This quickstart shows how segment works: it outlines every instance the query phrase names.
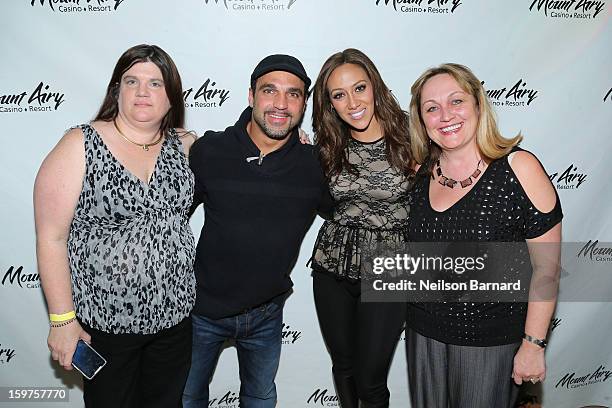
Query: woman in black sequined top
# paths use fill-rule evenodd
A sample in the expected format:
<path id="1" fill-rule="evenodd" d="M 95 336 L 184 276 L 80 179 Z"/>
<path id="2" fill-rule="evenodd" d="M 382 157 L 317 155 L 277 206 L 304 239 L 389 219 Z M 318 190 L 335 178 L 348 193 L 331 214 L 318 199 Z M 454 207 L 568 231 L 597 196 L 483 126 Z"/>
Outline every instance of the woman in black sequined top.
<path id="1" fill-rule="evenodd" d="M 446 64 L 425 71 L 412 86 L 410 129 L 413 152 L 419 165 L 407 233 L 412 242 L 521 242 L 528 247 L 529 255 L 522 266 L 518 256 L 504 259 L 504 268 L 483 269 L 483 273 L 508 281 L 520 280 L 530 299 L 520 297 L 520 291 L 504 293 L 504 302 L 486 301 L 463 302 L 458 299 L 408 303 L 406 342 L 411 399 L 413 408 L 513 407 L 519 388 L 514 383 L 544 381 L 545 373 L 544 346 L 550 320 L 555 309 L 562 213 L 558 197 L 543 167 L 534 155 L 517 147 L 522 136 L 506 139 L 499 134 L 493 112 L 481 83 L 468 68 L 455 64 Z M 535 289 L 542 279 L 552 282 L 543 298 L 535 299 Z M 526 264 L 531 273 L 529 257 L 534 268 L 528 279 L 521 279 L 517 271 Z M 443 277 L 450 282 L 467 278 L 450 271 Z M 498 295 L 488 292 L 491 301 Z"/>
<path id="2" fill-rule="evenodd" d="M 336 203 L 333 216 L 321 228 L 312 256 L 314 298 L 321 329 L 333 362 L 333 375 L 338 397 L 343 408 L 362 407 L 389 407 L 389 392 L 386 381 L 393 353 L 405 321 L 405 308 L 402 303 L 362 302 L 361 280 L 372 273 L 365 261 L 363 251 L 377 243 L 389 243 L 400 244 L 405 242 L 408 213 L 408 191 L 413 179 L 413 170 L 408 134 L 408 121 L 407 116 L 382 80 L 375 66 L 367 56 L 355 49 L 348 49 L 331 56 L 323 65 L 314 88 L 313 125 L 324 171 L 329 180 L 330 191 Z"/>

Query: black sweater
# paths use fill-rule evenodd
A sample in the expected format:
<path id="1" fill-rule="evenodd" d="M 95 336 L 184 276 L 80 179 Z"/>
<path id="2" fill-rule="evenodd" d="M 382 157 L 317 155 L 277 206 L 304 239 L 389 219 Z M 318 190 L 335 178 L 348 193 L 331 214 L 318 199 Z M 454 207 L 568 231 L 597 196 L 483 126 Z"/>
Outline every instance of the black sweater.
<path id="1" fill-rule="evenodd" d="M 190 166 L 196 176 L 194 207 L 203 202 L 205 210 L 205 220 L 197 247 L 195 265 L 197 284 L 197 296 L 194 313 L 215 319 L 237 315 L 245 310 L 276 298 L 289 291 L 293 284 L 289 275 L 296 261 L 301 242 L 318 209 L 324 211 L 332 206 L 325 180 L 314 146 L 300 144 L 296 129 L 290 136 L 286 144 L 278 150 L 267 154 L 261 162 L 247 159 L 259 156 L 259 150 L 246 132 L 246 127 L 251 119 L 251 108 L 247 108 L 234 126 L 230 126 L 223 132 L 206 132 L 204 136 L 195 142 L 190 151 Z"/>

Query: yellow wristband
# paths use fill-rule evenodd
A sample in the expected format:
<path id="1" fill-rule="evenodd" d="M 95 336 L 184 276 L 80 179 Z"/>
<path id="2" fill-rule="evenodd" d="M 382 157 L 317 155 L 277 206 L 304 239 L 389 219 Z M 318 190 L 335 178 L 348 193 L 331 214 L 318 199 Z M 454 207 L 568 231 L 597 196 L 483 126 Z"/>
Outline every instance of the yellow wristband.
<path id="1" fill-rule="evenodd" d="M 49 314 L 49 318 L 51 322 L 63 322 L 68 320 L 73 319 L 76 317 L 75 311 L 73 310 L 63 314 Z"/>

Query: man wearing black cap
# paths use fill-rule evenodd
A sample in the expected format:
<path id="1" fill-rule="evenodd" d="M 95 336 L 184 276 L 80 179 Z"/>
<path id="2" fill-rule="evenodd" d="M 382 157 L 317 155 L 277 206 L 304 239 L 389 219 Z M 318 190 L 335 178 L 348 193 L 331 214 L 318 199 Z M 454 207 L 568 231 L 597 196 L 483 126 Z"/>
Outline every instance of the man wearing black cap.
<path id="1" fill-rule="evenodd" d="M 184 407 L 208 407 L 208 386 L 223 342 L 229 338 L 235 339 L 240 369 L 240 402 L 242 408 L 275 407 L 277 398 L 274 380 L 280 359 L 283 303 L 291 291 L 292 283 L 289 275 L 297 258 L 299 247 L 318 210 L 326 211 L 331 205 L 324 176 L 313 147 L 299 142 L 298 127 L 304 114 L 310 81 L 302 65 L 296 58 L 285 55 L 272 55 L 263 59 L 252 72 L 248 106 L 236 123 L 222 132 L 208 132 L 193 145 L 190 152 L 190 165 L 195 175 L 194 207 L 203 202 L 205 210 L 205 219 L 196 252 L 197 299 L 193 314 L 193 342 L 192 363 L 183 398 Z"/>

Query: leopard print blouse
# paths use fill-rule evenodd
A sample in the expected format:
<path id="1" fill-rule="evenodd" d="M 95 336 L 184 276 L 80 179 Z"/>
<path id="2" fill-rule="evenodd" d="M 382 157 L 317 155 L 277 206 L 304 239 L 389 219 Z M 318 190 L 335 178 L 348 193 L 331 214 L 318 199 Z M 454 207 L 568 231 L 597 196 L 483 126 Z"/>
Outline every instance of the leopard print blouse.
<path id="1" fill-rule="evenodd" d="M 78 318 L 88 326 L 110 333 L 129 333 L 150 334 L 175 325 L 188 316 L 195 302 L 195 281 L 193 266 L 195 253 L 194 238 L 188 222 L 188 211 L 193 198 L 194 179 L 176 132 L 173 128 L 164 139 L 150 183 L 146 184 L 130 172 L 114 157 L 92 125 L 78 125 L 84 134 L 85 160 L 86 169 L 81 192 L 70 229 L 68 247 L 74 304 Z"/>

